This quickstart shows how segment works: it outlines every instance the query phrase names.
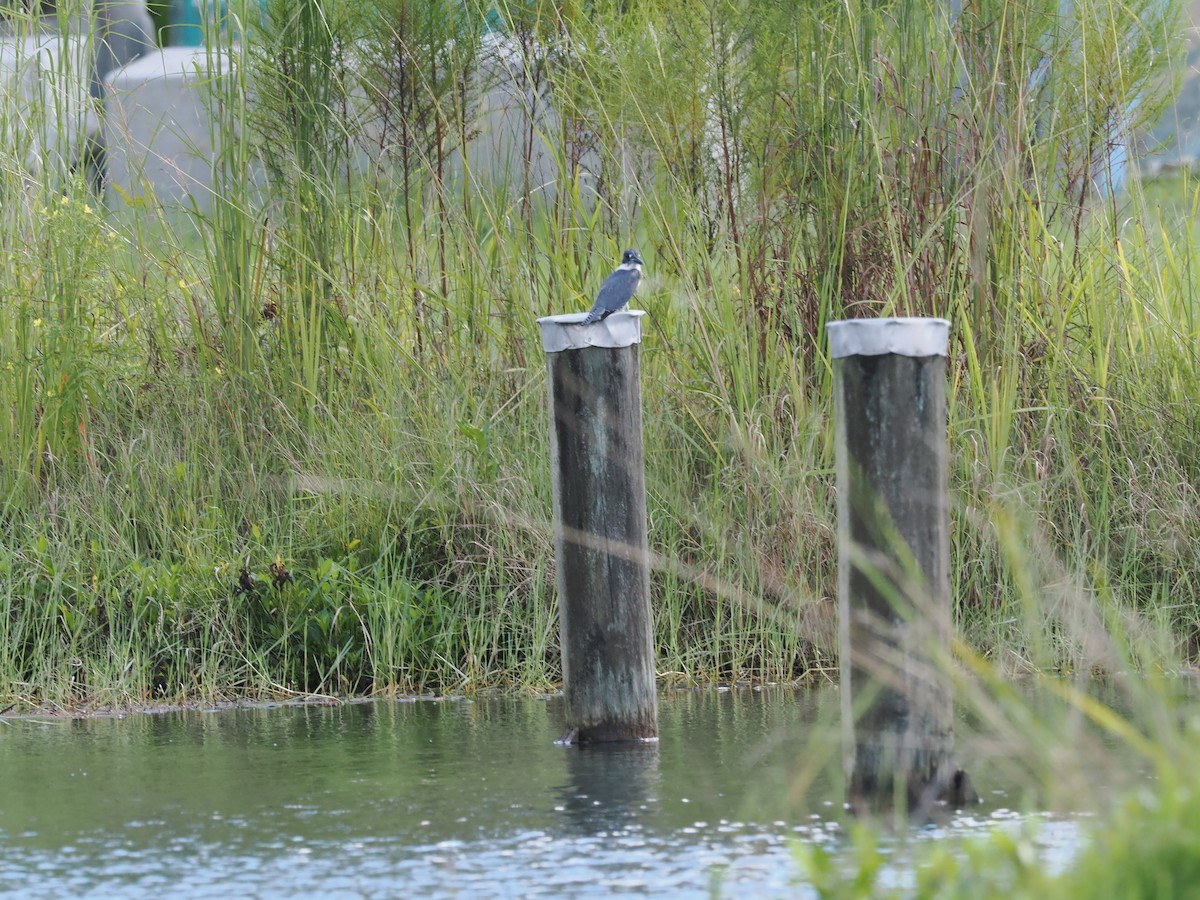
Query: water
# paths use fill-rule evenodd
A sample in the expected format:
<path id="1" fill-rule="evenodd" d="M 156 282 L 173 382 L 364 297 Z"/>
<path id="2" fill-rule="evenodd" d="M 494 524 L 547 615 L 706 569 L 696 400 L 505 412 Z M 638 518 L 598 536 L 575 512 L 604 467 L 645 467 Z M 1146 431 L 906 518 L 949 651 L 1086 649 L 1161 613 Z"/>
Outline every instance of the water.
<path id="1" fill-rule="evenodd" d="M 618 895 L 804 897 L 792 847 L 801 840 L 839 846 L 847 826 L 839 769 L 836 689 L 808 692 L 674 692 L 661 699 L 659 743 L 636 748 L 602 749 L 557 747 L 562 721 L 561 698 L 500 698 L 198 711 L 80 720 L 0 719 L 0 897 L 478 897 Z M 1013 816 L 994 798 L 930 834 L 976 829 Z M 1076 822 L 1054 818 L 1041 835 L 1066 860 L 1080 840 Z"/>

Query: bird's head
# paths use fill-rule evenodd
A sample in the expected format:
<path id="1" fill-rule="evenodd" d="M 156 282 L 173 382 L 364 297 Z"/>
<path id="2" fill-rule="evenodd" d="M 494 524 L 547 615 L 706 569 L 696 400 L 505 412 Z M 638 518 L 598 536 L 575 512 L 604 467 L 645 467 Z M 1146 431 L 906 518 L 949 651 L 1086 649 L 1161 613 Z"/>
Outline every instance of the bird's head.
<path id="1" fill-rule="evenodd" d="M 645 264 L 637 250 L 629 249 L 623 253 L 621 264 L 628 267 L 634 265 L 641 266 Z"/>

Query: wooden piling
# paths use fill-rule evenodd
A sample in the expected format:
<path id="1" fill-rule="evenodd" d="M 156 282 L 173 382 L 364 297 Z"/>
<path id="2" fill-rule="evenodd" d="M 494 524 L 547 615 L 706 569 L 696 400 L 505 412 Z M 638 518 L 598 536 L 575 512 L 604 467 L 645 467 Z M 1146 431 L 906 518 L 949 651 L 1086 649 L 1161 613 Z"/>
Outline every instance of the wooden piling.
<path id="1" fill-rule="evenodd" d="M 657 696 L 649 586 L 649 565 L 640 384 L 641 311 L 626 311 L 587 326 L 578 325 L 582 313 L 539 318 L 547 357 L 557 571 L 563 676 L 569 732 L 580 743 L 648 739 L 657 737 Z"/>
<path id="2" fill-rule="evenodd" d="M 949 761 L 953 748 L 952 692 L 947 667 L 951 629 L 947 463 L 946 363 L 949 323 L 943 319 L 846 320 L 828 324 L 834 378 L 839 534 L 839 606 L 842 714 L 849 799 L 855 809 L 906 808 L 909 812 L 928 811 L 966 782 Z"/>

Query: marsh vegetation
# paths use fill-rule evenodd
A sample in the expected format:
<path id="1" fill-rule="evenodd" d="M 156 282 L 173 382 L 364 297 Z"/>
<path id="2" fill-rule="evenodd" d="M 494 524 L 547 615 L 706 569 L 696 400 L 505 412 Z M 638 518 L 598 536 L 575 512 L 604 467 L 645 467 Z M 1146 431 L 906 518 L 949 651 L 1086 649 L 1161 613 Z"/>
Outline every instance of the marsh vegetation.
<path id="1" fill-rule="evenodd" d="M 834 523 L 826 320 L 863 315 L 938 314 L 954 322 L 950 387 L 956 618 L 964 647 L 1008 671 L 1111 671 L 1189 661 L 1196 642 L 1197 322 L 1190 186 L 1164 204 L 1150 204 L 1137 181 L 1108 190 L 1113 146 L 1155 119 L 1169 95 L 1177 23 L 1168 4 L 969 3 L 957 18 L 917 0 L 880 4 L 705 3 L 685 14 L 667 1 L 624 12 L 621 4 L 345 4 L 274 4 L 212 37 L 238 65 L 208 86 L 222 150 L 213 163 L 213 193 L 187 215 L 110 192 L 111 213 L 80 183 L 29 173 L 29 146 L 4 146 L 0 331 L 3 695 L 24 705 L 305 691 L 352 693 L 553 684 L 557 678 L 543 363 L 535 316 L 580 308 L 627 244 L 647 256 L 644 394 L 660 669 L 667 680 L 798 680 L 833 664 Z M 516 112 L 503 166 L 476 149 L 503 76 Z"/>

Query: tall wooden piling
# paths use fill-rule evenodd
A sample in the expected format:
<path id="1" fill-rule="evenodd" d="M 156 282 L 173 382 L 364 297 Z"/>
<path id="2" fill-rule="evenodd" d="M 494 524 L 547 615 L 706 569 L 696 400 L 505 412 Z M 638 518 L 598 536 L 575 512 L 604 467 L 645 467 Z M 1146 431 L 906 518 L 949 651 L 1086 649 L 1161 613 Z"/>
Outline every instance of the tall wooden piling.
<path id="1" fill-rule="evenodd" d="M 657 737 L 657 700 L 649 587 L 649 566 L 640 383 L 641 310 L 616 313 L 591 325 L 581 326 L 582 313 L 539 318 L 547 357 L 557 570 L 563 673 L 568 725 L 578 742 L 636 740 Z"/>
<path id="2" fill-rule="evenodd" d="M 945 663 L 950 642 L 949 517 L 948 513 L 946 371 L 949 323 L 942 319 L 900 318 L 831 322 L 828 327 L 834 377 L 839 534 L 839 602 L 842 714 L 849 801 L 858 810 L 904 807 L 910 811 L 925 811 L 963 785 L 949 760 L 953 747 L 952 692 Z"/>

